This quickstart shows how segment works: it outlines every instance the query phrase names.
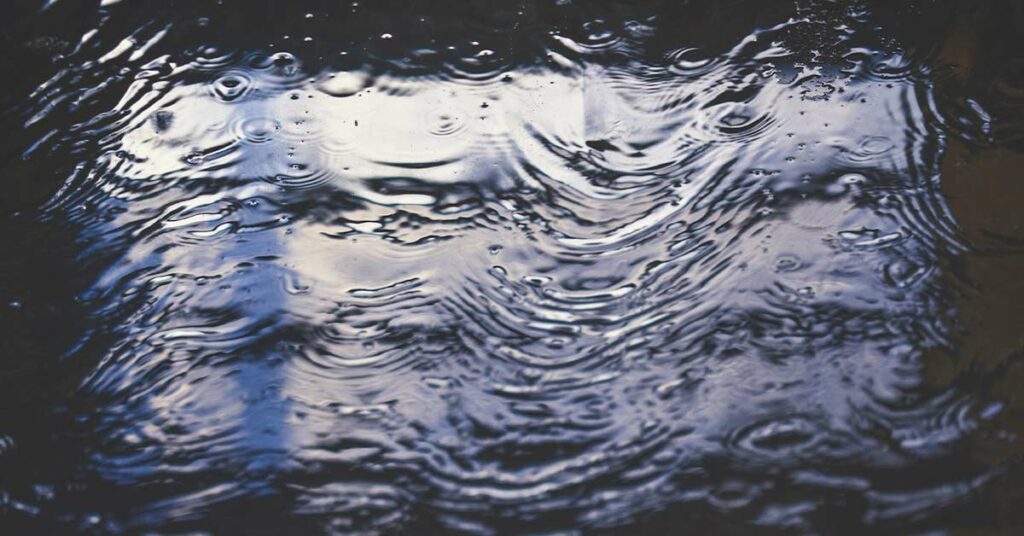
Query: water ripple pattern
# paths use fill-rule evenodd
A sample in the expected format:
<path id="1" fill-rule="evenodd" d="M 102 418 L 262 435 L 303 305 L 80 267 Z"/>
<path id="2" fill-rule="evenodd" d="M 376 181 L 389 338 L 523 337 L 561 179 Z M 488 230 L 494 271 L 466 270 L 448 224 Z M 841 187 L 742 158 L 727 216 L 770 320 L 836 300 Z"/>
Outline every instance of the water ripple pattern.
<path id="1" fill-rule="evenodd" d="M 975 100 L 949 97 L 959 79 L 943 69 L 950 53 L 902 42 L 888 7 L 855 1 L 629 3 L 549 1 L 408 6 L 395 2 L 318 3 L 185 1 L 168 8 L 125 0 L 84 7 L 45 1 L 29 20 L 78 20 L 25 43 L 51 69 L 7 108 L 18 169 L 49 185 L 26 206 L 0 202 L 10 229 L 43 229 L 40 258 L 75 275 L 52 289 L 27 275 L 0 280 L 3 319 L 56 313 L 30 301 L 67 297 L 60 338 L 38 335 L 40 377 L 53 384 L 37 413 L 49 432 L 0 421 L 0 468 L 29 467 L 0 476 L 0 512 L 18 526 L 98 533 L 257 533 L 398 534 L 615 533 L 634 525 L 652 530 L 748 534 L 930 531 L 1001 484 L 1022 452 L 1011 431 L 1021 419 L 998 379 L 1014 362 L 1007 351 L 973 367 L 963 343 L 976 295 L 994 290 L 974 282 L 969 259 L 1020 256 L 1023 235 L 974 233 L 950 194 L 948 161 L 1012 139 Z M 1021 112 L 1023 85 L 996 86 L 1004 115 Z M 18 395 L 17 374 L 0 370 L 0 387 Z M 66 446 L 53 462 L 35 458 L 58 444 Z"/>

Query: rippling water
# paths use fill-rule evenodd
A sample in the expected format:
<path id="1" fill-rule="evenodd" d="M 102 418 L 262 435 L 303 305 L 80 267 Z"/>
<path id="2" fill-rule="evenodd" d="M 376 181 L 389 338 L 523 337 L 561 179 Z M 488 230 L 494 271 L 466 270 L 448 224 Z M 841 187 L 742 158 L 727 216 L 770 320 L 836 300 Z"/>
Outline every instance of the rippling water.
<path id="1" fill-rule="evenodd" d="M 590 533 L 712 534 L 1006 531 L 1022 528 L 1020 359 L 1024 354 L 1024 190 L 1018 174 L 1024 165 L 1024 10 L 1019 2 L 714 1 L 648 2 L 336 2 L 51 0 L 14 2 L 4 23 L 0 219 L 0 513 L 7 534 Z"/>

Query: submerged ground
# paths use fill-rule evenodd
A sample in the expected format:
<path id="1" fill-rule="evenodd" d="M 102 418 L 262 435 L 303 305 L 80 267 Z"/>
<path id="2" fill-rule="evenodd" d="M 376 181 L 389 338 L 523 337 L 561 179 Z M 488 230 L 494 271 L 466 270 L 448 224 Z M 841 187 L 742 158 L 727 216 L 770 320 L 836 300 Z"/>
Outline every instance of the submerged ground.
<path id="1" fill-rule="evenodd" d="M 1022 529 L 1020 359 L 1024 354 L 1024 182 L 1024 3 L 971 1 L 371 2 L 52 0 L 5 5 L 0 164 L 0 525 L 3 534 L 339 534 L 538 533 L 713 534 L 1012 534 Z"/>

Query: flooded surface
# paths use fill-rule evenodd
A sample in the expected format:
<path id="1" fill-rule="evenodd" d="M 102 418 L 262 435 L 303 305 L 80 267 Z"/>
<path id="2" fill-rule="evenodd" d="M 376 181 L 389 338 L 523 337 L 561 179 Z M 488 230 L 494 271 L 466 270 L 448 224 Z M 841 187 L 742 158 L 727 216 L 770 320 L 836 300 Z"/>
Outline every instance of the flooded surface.
<path id="1" fill-rule="evenodd" d="M 2 185 L 0 192 L 0 518 L 6 534 L 520 534 L 682 533 L 703 534 L 1011 534 L 1024 527 L 1020 390 L 1024 311 L 1024 53 L 1024 6 L 1017 2 L 703 1 L 677 2 L 329 2 L 52 0 L 13 3 L 3 24 Z"/>

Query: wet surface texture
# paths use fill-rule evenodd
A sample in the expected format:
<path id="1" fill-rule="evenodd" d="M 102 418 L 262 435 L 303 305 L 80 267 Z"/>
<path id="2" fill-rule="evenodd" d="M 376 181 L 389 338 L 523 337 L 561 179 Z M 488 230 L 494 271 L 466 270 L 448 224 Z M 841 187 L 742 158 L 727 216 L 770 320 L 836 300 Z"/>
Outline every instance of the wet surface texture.
<path id="1" fill-rule="evenodd" d="M 1020 369 L 1024 315 L 1024 54 L 1024 7 L 1018 2 L 705 1 L 653 2 L 346 2 L 55 0 L 13 3 L 3 27 L 0 174 L 0 520 L 7 533 L 417 534 L 453 533 L 804 534 L 1016 533 L 1022 526 Z"/>

